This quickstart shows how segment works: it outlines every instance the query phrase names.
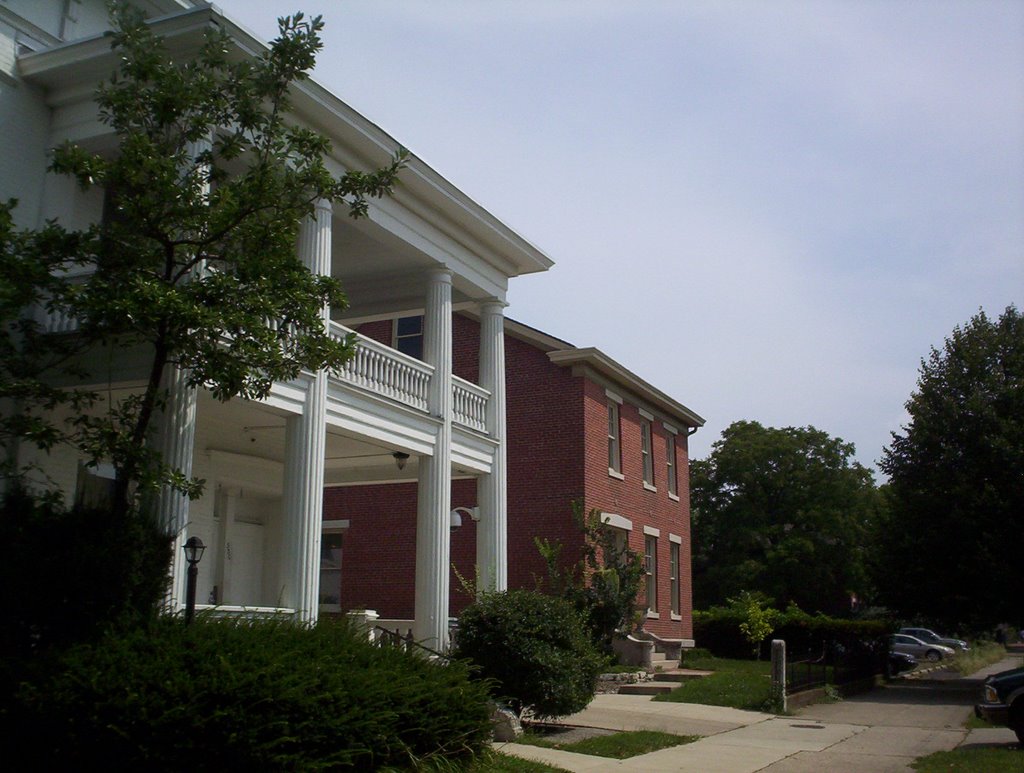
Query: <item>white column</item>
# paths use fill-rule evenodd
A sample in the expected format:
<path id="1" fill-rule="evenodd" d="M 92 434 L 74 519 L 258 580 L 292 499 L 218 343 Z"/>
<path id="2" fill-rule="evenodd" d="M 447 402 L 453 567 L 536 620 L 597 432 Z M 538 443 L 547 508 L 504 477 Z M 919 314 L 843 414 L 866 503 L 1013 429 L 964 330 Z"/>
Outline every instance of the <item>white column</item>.
<path id="1" fill-rule="evenodd" d="M 179 471 L 187 478 L 191 477 L 193 460 L 197 401 L 197 390 L 188 385 L 189 372 L 169 363 L 165 369 L 161 384 L 166 401 L 158 419 L 154 448 L 158 451 L 162 462 Z M 171 564 L 171 582 L 165 597 L 165 609 L 174 612 L 183 607 L 185 600 L 186 565 L 183 548 L 189 522 L 189 497 L 165 485 L 156 498 L 157 515 L 166 533 L 174 536 Z M 203 138 L 187 144 L 187 153 L 194 159 L 211 148 L 211 138 Z M 201 192 L 205 198 L 209 194 L 209 182 L 203 184 Z M 201 263 L 193 272 L 200 276 L 206 267 Z"/>
<path id="2" fill-rule="evenodd" d="M 162 381 L 166 402 L 158 418 L 156 435 L 152 445 L 160 455 L 162 462 L 181 472 L 186 478 L 191 477 L 193 460 L 197 403 L 197 390 L 188 385 L 188 372 L 168 364 Z M 170 612 L 176 612 L 184 606 L 186 566 L 183 547 L 189 520 L 189 497 L 170 486 L 163 486 L 156 498 L 155 503 L 157 515 L 166 533 L 174 537 L 171 561 L 171 582 L 165 597 L 165 608 Z"/>
<path id="3" fill-rule="evenodd" d="M 416 552 L 414 637 L 429 647 L 443 651 L 448 643 L 451 483 L 452 338 L 451 273 L 444 269 L 431 272 L 429 276 L 424 322 L 424 361 L 435 367 L 428 394 L 428 410 L 440 422 L 433 456 L 420 456 L 419 463 Z"/>
<path id="4" fill-rule="evenodd" d="M 477 491 L 480 519 L 477 525 L 476 563 L 479 576 L 479 589 L 485 591 L 502 591 L 507 589 L 507 479 L 506 386 L 504 340 L 504 302 L 495 299 L 481 305 L 479 385 L 491 392 L 487 412 L 487 430 L 497 444 L 494 454 L 491 473 L 478 478 Z"/>
<path id="5" fill-rule="evenodd" d="M 282 603 L 295 609 L 297 620 L 306 623 L 314 623 L 318 616 L 320 546 L 321 542 L 323 490 L 326 432 L 325 420 L 327 379 L 325 372 L 310 375 L 302 414 L 286 419 L 285 457 L 282 505 L 284 519 L 284 590 Z M 298 243 L 299 257 L 312 272 L 323 275 L 330 272 L 331 250 L 331 203 L 320 199 L 316 204 L 314 215 L 301 225 Z M 326 325 L 328 312 L 325 307 L 323 314 Z"/>

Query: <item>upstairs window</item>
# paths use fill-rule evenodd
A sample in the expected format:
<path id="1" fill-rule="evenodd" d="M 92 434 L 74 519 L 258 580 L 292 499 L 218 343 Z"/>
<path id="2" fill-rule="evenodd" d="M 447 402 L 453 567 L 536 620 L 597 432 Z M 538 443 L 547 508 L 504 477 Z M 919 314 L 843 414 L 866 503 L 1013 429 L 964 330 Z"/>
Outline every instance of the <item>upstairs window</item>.
<path id="1" fill-rule="evenodd" d="M 641 420 L 641 448 L 643 475 L 643 481 L 646 486 L 650 487 L 654 487 L 654 471 L 652 447 L 652 427 L 650 421 L 643 418 Z"/>
<path id="2" fill-rule="evenodd" d="M 393 338 L 393 348 L 416 359 L 423 360 L 423 323 L 424 319 L 422 315 L 403 317 L 395 319 Z"/>
<path id="3" fill-rule="evenodd" d="M 619 405 L 615 400 L 609 399 L 608 406 L 608 467 L 610 473 L 621 474 L 620 431 Z"/>
<path id="4" fill-rule="evenodd" d="M 673 496 L 678 496 L 678 487 L 676 473 L 676 450 L 675 435 L 669 431 L 666 436 L 666 469 L 668 493 Z"/>

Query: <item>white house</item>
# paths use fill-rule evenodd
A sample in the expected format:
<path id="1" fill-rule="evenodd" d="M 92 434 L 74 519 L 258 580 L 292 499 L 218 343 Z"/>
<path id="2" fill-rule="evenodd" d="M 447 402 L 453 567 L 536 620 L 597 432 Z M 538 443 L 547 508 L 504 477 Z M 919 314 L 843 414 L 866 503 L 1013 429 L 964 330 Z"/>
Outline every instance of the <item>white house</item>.
<path id="1" fill-rule="evenodd" d="M 509 278 L 548 269 L 550 260 L 413 155 L 393 197 L 371 202 L 368 218 L 353 222 L 343 208 L 322 204 L 304 228 L 296 249 L 310 269 L 340 278 L 352 304 L 341 316 L 331 313 L 330 328 L 342 335 L 350 324 L 423 314 L 424 349 L 422 361 L 364 337 L 342 374 L 308 373 L 293 382 L 276 384 L 267 400 L 218 402 L 202 391 L 174 386 L 162 433 L 162 447 L 169 460 L 207 481 L 204 497 L 192 502 L 173 495 L 161 505 L 180 542 L 195 534 L 209 547 L 201 566 L 198 598 L 231 610 L 287 612 L 306 622 L 318 618 L 322 533 L 344 532 L 344 519 L 321 522 L 324 484 L 417 480 L 415 638 L 443 647 L 448 637 L 450 480 L 470 476 L 477 480 L 480 521 L 477 562 L 485 585 L 503 589 L 506 582 L 506 463 L 503 313 Z M 98 119 L 92 94 L 114 67 L 104 0 L 0 0 L 0 196 L 19 198 L 18 226 L 35 227 L 50 217 L 77 228 L 101 218 L 102 191 L 83 193 L 68 179 L 46 174 L 47 150 L 68 138 L 94 150 L 112 146 L 110 132 Z M 313 80 L 298 85 L 293 100 L 297 118 L 328 136 L 334 149 L 327 163 L 334 172 L 385 165 L 400 144 Z M 184 56 L 211 24 L 226 30 L 240 51 L 251 55 L 265 45 L 206 3 L 183 0 L 137 0 L 173 53 Z M 481 317 L 479 385 L 452 376 L 451 311 L 471 308 Z M 90 474 L 68 450 L 41 460 L 70 496 Z M 99 387 L 113 399 L 139 387 L 130 360 L 106 366 Z M 178 548 L 171 604 L 183 604 L 184 561 Z M 74 321 L 48 319 L 55 330 L 73 328 Z"/>

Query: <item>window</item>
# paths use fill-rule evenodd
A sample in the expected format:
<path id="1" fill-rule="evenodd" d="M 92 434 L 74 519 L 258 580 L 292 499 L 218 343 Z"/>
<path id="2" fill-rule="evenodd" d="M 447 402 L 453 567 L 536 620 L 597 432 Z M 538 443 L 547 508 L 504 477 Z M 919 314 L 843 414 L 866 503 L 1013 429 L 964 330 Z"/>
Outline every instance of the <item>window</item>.
<path id="1" fill-rule="evenodd" d="M 113 504 L 115 492 L 116 477 L 113 465 L 108 463 L 100 463 L 93 466 L 89 466 L 79 461 L 77 476 L 74 504 L 75 508 L 92 509 L 109 509 Z"/>
<path id="2" fill-rule="evenodd" d="M 680 613 L 680 587 L 679 576 L 680 554 L 680 545 L 674 541 L 670 543 L 670 594 L 671 614 L 678 616 Z"/>
<path id="3" fill-rule="evenodd" d="M 645 563 L 646 585 L 646 601 L 649 612 L 657 613 L 657 538 L 649 535 L 645 537 Z"/>
<path id="4" fill-rule="evenodd" d="M 608 463 L 609 471 L 613 473 L 621 473 L 620 432 L 619 406 L 617 402 L 610 399 L 608 403 Z"/>
<path id="5" fill-rule="evenodd" d="M 643 473 L 643 481 L 646 486 L 653 487 L 654 483 L 653 456 L 652 451 L 652 431 L 651 422 L 641 417 L 641 449 Z"/>
<path id="6" fill-rule="evenodd" d="M 393 348 L 415 358 L 423 360 L 423 315 L 418 316 L 402 317 L 395 320 L 393 340 Z"/>
<path id="7" fill-rule="evenodd" d="M 322 523 L 322 532 L 320 560 L 319 606 L 322 611 L 341 611 L 341 600 L 343 537 L 350 524 L 349 520 L 325 519 Z"/>
<path id="8" fill-rule="evenodd" d="M 667 432 L 666 437 L 666 471 L 667 477 L 668 493 L 672 496 L 678 496 L 678 491 L 676 472 L 676 452 L 675 435 L 671 432 Z"/>
<path id="9" fill-rule="evenodd" d="M 342 532 L 326 532 L 322 535 L 320 565 L 319 605 L 322 610 L 331 611 L 341 611 L 341 579 L 343 536 Z"/>

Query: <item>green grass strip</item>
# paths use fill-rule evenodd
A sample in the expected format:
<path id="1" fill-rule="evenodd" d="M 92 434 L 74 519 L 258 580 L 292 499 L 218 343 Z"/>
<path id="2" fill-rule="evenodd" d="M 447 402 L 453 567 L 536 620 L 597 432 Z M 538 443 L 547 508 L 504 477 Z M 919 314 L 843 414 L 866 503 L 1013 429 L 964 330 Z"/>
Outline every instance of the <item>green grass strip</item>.
<path id="1" fill-rule="evenodd" d="M 910 765 L 919 773 L 1021 773 L 1024 769 L 1024 750 L 1013 748 L 966 748 L 934 753 L 918 759 Z"/>
<path id="2" fill-rule="evenodd" d="M 563 744 L 542 735 L 526 733 L 517 741 L 521 743 L 578 753 L 617 759 L 623 759 L 699 740 L 700 736 L 683 736 L 654 731 L 625 731 L 606 735 L 597 736 L 570 743 Z"/>

